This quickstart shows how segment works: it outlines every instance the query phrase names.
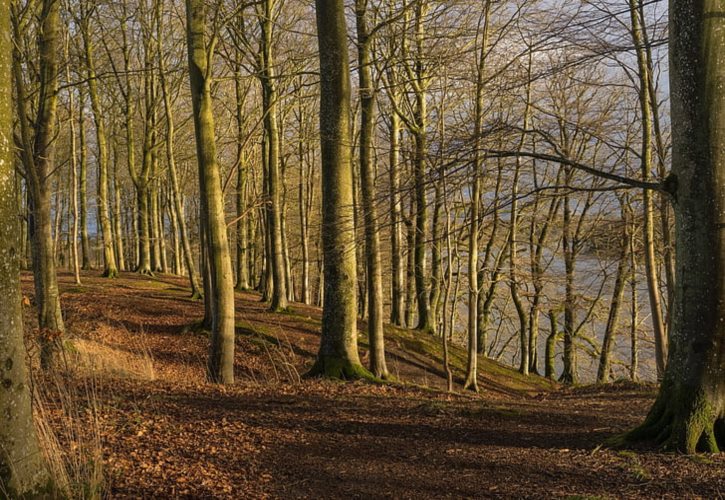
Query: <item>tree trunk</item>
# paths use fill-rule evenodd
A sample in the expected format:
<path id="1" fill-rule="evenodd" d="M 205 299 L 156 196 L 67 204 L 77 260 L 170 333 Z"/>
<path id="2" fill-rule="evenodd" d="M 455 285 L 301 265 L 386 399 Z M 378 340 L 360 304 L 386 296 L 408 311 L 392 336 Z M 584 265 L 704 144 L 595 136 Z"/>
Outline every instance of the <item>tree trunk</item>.
<path id="1" fill-rule="evenodd" d="M 15 52 L 14 71 L 18 108 L 23 116 L 19 118 L 23 145 L 22 157 L 25 165 L 29 197 L 29 217 L 28 228 L 32 246 L 32 258 L 41 348 L 41 364 L 46 370 L 53 367 L 60 337 L 65 331 L 61 308 L 53 249 L 51 209 L 51 176 L 54 166 L 54 157 L 57 111 L 57 99 L 59 72 L 57 58 L 60 46 L 60 8 L 58 2 L 53 0 L 44 0 L 40 12 L 40 35 L 38 39 L 39 71 L 39 80 L 37 117 L 33 125 L 35 134 L 32 140 L 26 113 L 28 102 L 23 79 L 19 53 Z M 16 39 L 20 39 L 19 27 L 16 22 L 14 26 Z"/>
<path id="2" fill-rule="evenodd" d="M 626 273 L 629 262 L 629 222 L 628 209 L 625 205 L 625 201 L 621 200 L 622 212 L 622 223 L 623 225 L 620 256 L 618 262 L 615 281 L 612 292 L 612 297 L 601 350 L 597 376 L 597 383 L 605 383 L 609 381 L 611 368 L 611 353 L 618 327 L 619 312 L 623 301 L 626 278 Z"/>
<path id="3" fill-rule="evenodd" d="M 210 351 L 208 365 L 208 376 L 211 382 L 229 384 L 234 381 L 235 312 L 234 305 L 234 280 L 226 228 L 220 170 L 217 160 L 213 106 L 211 94 L 212 52 L 208 53 L 205 32 L 206 12 L 204 0 L 186 0 L 187 26 L 187 39 L 190 81 L 194 116 L 201 199 L 202 217 L 207 238 L 207 246 L 210 280 L 210 289 L 213 300 L 211 308 L 213 314 Z"/>
<path id="4" fill-rule="evenodd" d="M 391 312 L 390 322 L 400 327 L 405 325 L 404 314 L 404 299 L 405 295 L 404 286 L 404 275 L 405 269 L 402 236 L 402 207 L 399 168 L 400 158 L 400 120 L 396 112 L 391 112 L 390 117 L 390 148 L 389 165 L 391 232 L 391 262 L 392 272 L 391 283 L 392 289 Z"/>
<path id="5" fill-rule="evenodd" d="M 659 288 L 658 265 L 655 253 L 654 212 L 653 193 L 646 189 L 643 194 L 644 228 L 644 257 L 654 337 L 657 372 L 658 380 L 663 377 L 667 353 L 667 340 L 662 311 L 662 302 Z M 630 8 L 631 30 L 632 39 L 636 49 L 638 63 L 640 114 L 642 122 L 642 144 L 641 161 L 642 181 L 648 181 L 652 165 L 652 115 L 648 69 L 646 52 L 643 45 L 642 28 L 638 14 L 638 0 L 629 0 Z"/>
<path id="6" fill-rule="evenodd" d="M 19 264 L 21 252 L 19 207 L 16 203 L 14 168 L 14 155 L 12 146 L 13 120 L 12 46 L 10 0 L 0 0 L 0 218 L 3 222 L 3 235 L 0 239 L 0 293 L 4 299 L 0 303 L 0 353 L 3 389 L 0 393 L 0 413 L 3 417 L 3 424 L 0 429 L 0 482 L 3 486 L 3 494 L 10 498 L 36 498 L 48 493 L 45 489 L 49 486 L 49 476 L 43 460 L 32 417 L 30 382 L 26 362 L 26 354 L 23 337 L 23 318 L 21 308 L 20 271 Z"/>
<path id="7" fill-rule="evenodd" d="M 669 356 L 659 394 L 644 423 L 626 436 L 627 440 L 653 439 L 668 448 L 690 453 L 699 450 L 717 452 L 725 447 L 725 351 L 722 347 L 725 343 L 725 290 L 722 279 L 725 272 L 725 237 L 723 217 L 725 210 L 725 159 L 722 146 L 725 137 L 722 125 L 725 115 L 725 94 L 721 91 L 725 68 L 720 61 L 725 45 L 725 32 L 720 19 L 723 13 L 721 3 L 715 0 L 699 2 L 681 2 L 672 0 L 669 4 L 670 28 L 670 86 L 672 93 L 673 170 L 664 187 L 672 194 L 675 216 L 676 266 L 674 306 Z"/>
<path id="8" fill-rule="evenodd" d="M 104 268 L 103 277 L 114 278 L 118 276 L 118 270 L 115 258 L 109 208 L 108 153 L 107 136 L 98 91 L 93 47 L 88 17 L 85 16 L 81 24 L 81 29 L 85 52 L 85 60 L 88 79 L 88 87 L 95 124 L 98 153 L 98 184 L 97 188 L 98 198 L 98 212 L 103 244 Z"/>
<path id="9" fill-rule="evenodd" d="M 383 299 L 382 266 L 380 254 L 379 230 L 375 202 L 375 179 L 373 161 L 373 142 L 375 127 L 376 88 L 372 76 L 371 46 L 372 40 L 369 33 L 366 13 L 368 0 L 356 0 L 355 9 L 356 17 L 358 56 L 359 68 L 358 68 L 361 108 L 360 165 L 362 200 L 362 208 L 364 216 L 367 275 L 368 319 L 368 334 L 370 346 L 370 370 L 376 377 L 384 379 L 389 376 L 385 358 L 383 323 Z"/>
<path id="10" fill-rule="evenodd" d="M 180 242 L 182 247 L 184 260 L 188 274 L 191 289 L 192 299 L 199 299 L 203 294 L 203 290 L 199 282 L 199 278 L 187 231 L 185 212 L 178 176 L 175 153 L 175 121 L 173 113 L 170 91 L 166 77 L 165 66 L 165 60 L 162 53 L 162 46 L 160 42 L 159 47 L 159 61 L 160 83 L 164 105 L 164 109 L 167 127 L 166 148 L 167 162 L 169 170 L 169 176 L 171 183 L 171 192 L 173 203 L 173 210 L 176 220 Z M 157 21 L 157 30 L 161 41 L 164 31 L 162 22 L 163 16 L 159 14 Z"/>
<path id="11" fill-rule="evenodd" d="M 309 374 L 336 378 L 367 378 L 372 375 L 360 365 L 357 344 L 356 262 L 352 196 L 353 183 L 351 155 L 350 118 L 351 91 L 344 2 L 340 0 L 316 0 L 317 31 L 319 48 L 321 85 L 320 118 L 320 129 L 322 160 L 322 229 L 324 264 L 324 300 L 321 343 L 316 361 Z"/>
<path id="12" fill-rule="evenodd" d="M 282 181 L 280 175 L 280 137 L 278 121 L 278 106 L 279 96 L 274 63 L 272 32 L 274 23 L 273 14 L 275 0 L 264 0 L 262 8 L 264 13 L 258 17 L 262 33 L 261 40 L 261 57 L 260 80 L 262 87 L 265 135 L 267 143 L 267 177 L 268 197 L 266 208 L 269 237 L 269 246 L 268 263 L 270 267 L 273 284 L 270 309 L 274 311 L 286 310 L 288 306 L 283 245 L 281 212 L 280 187 Z"/>

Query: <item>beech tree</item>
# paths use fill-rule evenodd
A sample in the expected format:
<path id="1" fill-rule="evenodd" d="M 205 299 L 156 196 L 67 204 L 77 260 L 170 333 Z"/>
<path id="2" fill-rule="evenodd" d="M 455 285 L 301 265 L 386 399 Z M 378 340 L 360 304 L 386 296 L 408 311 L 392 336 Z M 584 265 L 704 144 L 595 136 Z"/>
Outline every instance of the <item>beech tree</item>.
<path id="1" fill-rule="evenodd" d="M 39 328 L 41 332 L 41 363 L 46 368 L 52 368 L 58 345 L 57 339 L 65 332 L 58 287 L 52 228 L 51 209 L 52 178 L 55 171 L 54 158 L 56 144 L 60 46 L 60 0 L 43 0 L 39 10 L 39 35 L 37 41 L 37 98 L 31 98 L 27 80 L 23 73 L 23 57 L 29 58 L 28 54 L 20 54 L 21 40 L 33 11 L 32 5 L 16 6 L 13 10 L 14 47 L 13 70 L 20 129 L 21 157 L 29 194 L 29 231 L 32 244 L 32 257 Z"/>
<path id="2" fill-rule="evenodd" d="M 725 238 L 723 216 L 725 212 L 725 131 L 722 126 L 725 115 L 725 94 L 722 89 L 725 73 L 721 58 L 725 45 L 722 18 L 725 14 L 721 3 L 715 0 L 688 2 L 669 0 L 669 27 L 671 108 L 673 136 L 672 172 L 663 186 L 671 195 L 675 217 L 676 277 L 668 360 L 658 396 L 643 424 L 625 436 L 626 441 L 654 439 L 668 448 L 690 453 L 699 450 L 717 452 L 725 448 L 725 324 L 725 306 L 723 280 L 725 269 Z"/>
<path id="3" fill-rule="evenodd" d="M 320 104 L 320 128 L 322 159 L 322 231 L 324 262 L 324 298 L 321 343 L 316 362 L 308 374 L 314 376 L 321 375 L 333 378 L 363 378 L 371 376 L 360 364 L 357 343 L 357 311 L 356 288 L 357 284 L 353 195 L 353 173 L 351 157 L 350 116 L 351 89 L 347 43 L 347 31 L 343 0 L 316 0 L 317 35 L 319 48 L 321 97 Z"/>
<path id="4" fill-rule="evenodd" d="M 0 411 L 3 416 L 3 424 L 0 428 L 0 482 L 3 494 L 11 498 L 27 498 L 39 496 L 48 485 L 48 476 L 39 447 L 31 410 L 31 395 L 26 364 L 26 353 L 23 338 L 23 323 L 19 274 L 20 250 L 20 221 L 14 176 L 12 82 L 12 58 L 13 48 L 10 15 L 10 0 L 0 0 L 0 219 L 2 223 L 2 236 L 0 240 L 0 291 L 4 297 L 0 304 L 0 352 L 3 389 L 0 393 Z"/>
<path id="5" fill-rule="evenodd" d="M 211 90 L 215 38 L 208 40 L 206 34 L 206 6 L 204 0 L 186 0 L 186 7 L 189 72 L 195 130 L 203 227 L 205 248 L 208 261 L 208 272 L 204 279 L 209 281 L 208 292 L 212 312 L 211 341 L 208 368 L 209 379 L 213 382 L 228 384 L 234 382 L 234 346 L 235 338 L 234 283 L 225 219 L 220 170 L 217 157 Z"/>

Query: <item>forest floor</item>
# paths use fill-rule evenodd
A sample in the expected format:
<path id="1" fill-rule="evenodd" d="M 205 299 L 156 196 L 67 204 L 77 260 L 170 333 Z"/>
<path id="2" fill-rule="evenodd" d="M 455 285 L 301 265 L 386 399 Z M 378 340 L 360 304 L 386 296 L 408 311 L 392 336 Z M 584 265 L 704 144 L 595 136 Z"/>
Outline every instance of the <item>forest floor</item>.
<path id="1" fill-rule="evenodd" d="M 43 419 L 50 423 L 65 454 L 77 454 L 68 468 L 81 470 L 73 480 L 89 482 L 80 487 L 87 490 L 101 481 L 82 477 L 102 472 L 104 496 L 115 498 L 527 498 L 725 498 L 725 456 L 684 456 L 641 449 L 635 452 L 607 450 L 599 446 L 607 438 L 640 423 L 652 401 L 655 388 L 622 383 L 601 387 L 561 388 L 539 377 L 526 377 L 486 359 L 481 365 L 480 394 L 445 394 L 438 338 L 391 327 L 386 333 L 389 370 L 401 383 L 386 386 L 301 379 L 314 359 L 319 339 L 320 310 L 294 303 L 288 313 L 271 314 L 255 293 L 237 293 L 236 384 L 222 388 L 205 384 L 204 375 L 208 338 L 193 327 L 203 314 L 203 304 L 189 299 L 185 280 L 167 276 L 147 277 L 126 273 L 112 282 L 88 271 L 79 287 L 67 273 L 60 276 L 62 300 L 69 333 L 63 353 L 69 371 L 44 403 Z M 25 274 L 23 280 L 31 357 L 38 357 L 33 345 L 32 276 Z M 459 383 L 466 353 L 453 348 L 452 360 Z M 361 337 L 361 352 L 366 362 L 365 338 Z"/>

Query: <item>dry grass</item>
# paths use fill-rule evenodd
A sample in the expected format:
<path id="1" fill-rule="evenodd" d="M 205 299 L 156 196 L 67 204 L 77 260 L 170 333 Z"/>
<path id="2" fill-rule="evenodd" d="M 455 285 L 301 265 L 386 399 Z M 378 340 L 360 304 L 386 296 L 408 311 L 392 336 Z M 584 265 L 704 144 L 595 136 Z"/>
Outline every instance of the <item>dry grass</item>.
<path id="1" fill-rule="evenodd" d="M 99 402 L 96 379 L 88 378 L 81 381 L 61 372 L 34 380 L 34 419 L 40 443 L 54 485 L 56 498 L 99 499 L 104 497 L 103 447 L 99 415 Z"/>

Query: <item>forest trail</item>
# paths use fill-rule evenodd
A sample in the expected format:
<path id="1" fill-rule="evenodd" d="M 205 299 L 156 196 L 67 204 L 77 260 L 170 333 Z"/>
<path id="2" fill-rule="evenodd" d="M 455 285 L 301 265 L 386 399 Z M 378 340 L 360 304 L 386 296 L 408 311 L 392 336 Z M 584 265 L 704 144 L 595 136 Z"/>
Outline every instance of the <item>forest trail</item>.
<path id="1" fill-rule="evenodd" d="M 430 498 L 488 497 L 521 498 L 722 498 L 725 494 L 725 456 L 686 457 L 643 450 L 637 454 L 598 448 L 604 439 L 639 422 L 653 400 L 653 388 L 616 384 L 602 388 L 561 389 L 538 377 L 525 378 L 495 362 L 483 362 L 480 394 L 444 394 L 437 338 L 390 328 L 386 338 L 390 371 L 406 385 L 377 386 L 360 383 L 338 383 L 300 379 L 317 351 L 320 310 L 293 303 L 290 313 L 270 314 L 257 294 L 237 293 L 237 345 L 235 369 L 239 382 L 225 389 L 204 384 L 207 338 L 190 327 L 203 315 L 203 304 L 190 300 L 184 279 L 165 276 L 150 278 L 127 273 L 112 282 L 84 272 L 82 286 L 74 285 L 70 275 L 59 276 L 68 329 L 74 337 L 66 342 L 65 357 L 74 374 L 67 380 L 79 406 L 94 410 L 81 412 L 102 438 L 105 489 L 111 498 Z M 454 349 L 452 362 L 460 377 L 464 353 Z M 23 275 L 23 290 L 32 304 L 32 277 Z M 25 307 L 28 331 L 32 331 L 33 307 Z M 50 405 L 52 421 L 60 421 L 58 406 Z M 365 341 L 361 338 L 361 352 L 365 359 Z"/>

